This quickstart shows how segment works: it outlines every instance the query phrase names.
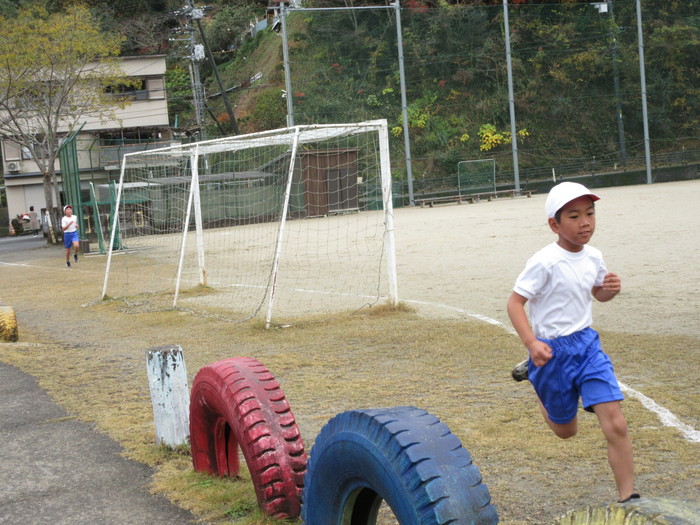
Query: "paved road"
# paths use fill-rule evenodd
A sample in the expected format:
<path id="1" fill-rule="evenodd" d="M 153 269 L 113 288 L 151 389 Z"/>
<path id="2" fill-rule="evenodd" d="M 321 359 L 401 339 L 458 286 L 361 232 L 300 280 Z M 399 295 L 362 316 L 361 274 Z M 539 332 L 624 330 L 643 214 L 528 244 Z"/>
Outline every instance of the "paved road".
<path id="1" fill-rule="evenodd" d="M 168 502 L 165 498 L 151 495 L 148 489 L 152 472 L 147 466 L 122 458 L 120 445 L 88 424 L 74 419 L 42 391 L 33 377 L 3 362 L 3 347 L 14 343 L 0 343 L 0 523 L 16 525 L 32 524 L 103 524 L 128 525 L 187 524 L 196 523 L 193 516 Z M 45 240 L 23 236 L 16 238 L 0 238 L 0 252 L 3 260 L 21 261 L 23 250 L 44 250 L 47 257 L 60 257 L 61 249 L 54 247 L 44 248 Z M 40 254 L 33 253 L 32 260 Z"/>

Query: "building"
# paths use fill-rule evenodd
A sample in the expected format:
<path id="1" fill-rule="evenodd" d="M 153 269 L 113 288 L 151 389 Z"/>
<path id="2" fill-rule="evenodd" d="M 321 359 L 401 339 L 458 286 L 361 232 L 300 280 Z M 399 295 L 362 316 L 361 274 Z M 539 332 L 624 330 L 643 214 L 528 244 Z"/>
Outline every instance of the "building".
<path id="1" fill-rule="evenodd" d="M 166 60 L 164 55 L 147 56 L 122 57 L 122 70 L 126 76 L 141 79 L 140 89 L 129 89 L 120 91 L 119 95 L 128 97 L 130 103 L 122 109 L 116 109 L 113 120 L 101 120 L 96 117 L 87 117 L 76 137 L 77 156 L 80 178 L 81 197 L 83 202 L 90 201 L 90 183 L 103 184 L 118 177 L 122 154 L 129 152 L 172 145 L 165 87 Z M 0 141 L 2 156 L 8 212 L 10 218 L 27 211 L 31 205 L 44 216 L 46 204 L 42 179 L 42 173 L 27 151 L 8 140 Z M 60 167 L 58 159 L 55 166 L 59 185 L 58 194 L 53 197 L 57 207 L 64 201 Z M 90 224 L 85 224 L 86 230 L 90 230 Z"/>

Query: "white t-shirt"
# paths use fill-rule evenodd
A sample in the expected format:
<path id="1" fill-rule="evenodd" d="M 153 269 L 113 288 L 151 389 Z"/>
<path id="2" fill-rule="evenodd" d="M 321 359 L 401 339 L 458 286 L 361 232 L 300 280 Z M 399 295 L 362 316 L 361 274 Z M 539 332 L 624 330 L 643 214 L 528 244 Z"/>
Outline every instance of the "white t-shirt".
<path id="1" fill-rule="evenodd" d="M 63 216 L 61 220 L 61 224 L 63 229 L 70 221 L 70 227 L 69 225 L 67 229 L 63 230 L 67 233 L 68 233 L 76 231 L 77 217 L 74 215 L 70 216 L 72 217 Z"/>
<path id="2" fill-rule="evenodd" d="M 525 268 L 518 277 L 513 290 L 527 299 L 531 325 L 536 336 L 545 339 L 552 339 L 572 334 L 590 326 L 592 322 L 592 287 L 601 286 L 607 271 L 601 251 L 585 244 L 582 251 L 576 253 L 567 251 L 554 242 L 535 253 L 528 261 Z"/>

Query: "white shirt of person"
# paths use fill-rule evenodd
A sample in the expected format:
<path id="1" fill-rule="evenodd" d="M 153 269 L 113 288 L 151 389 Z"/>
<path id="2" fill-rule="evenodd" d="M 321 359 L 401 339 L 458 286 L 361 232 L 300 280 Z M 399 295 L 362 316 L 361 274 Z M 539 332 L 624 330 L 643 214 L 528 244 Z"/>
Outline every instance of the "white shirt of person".
<path id="1" fill-rule="evenodd" d="M 77 228 L 77 217 L 73 215 L 69 216 L 71 217 L 65 216 L 62 217 L 61 222 L 62 229 L 69 225 L 64 231 L 67 233 L 75 232 Z"/>
<path id="2" fill-rule="evenodd" d="M 530 321 L 534 334 L 540 339 L 552 339 L 568 335 L 589 327 L 592 322 L 592 287 L 601 286 L 607 271 L 601 251 L 585 244 L 580 252 L 569 252 L 553 242 L 540 250 L 531 257 L 516 281 L 513 291 L 526 298 L 530 316 Z"/>

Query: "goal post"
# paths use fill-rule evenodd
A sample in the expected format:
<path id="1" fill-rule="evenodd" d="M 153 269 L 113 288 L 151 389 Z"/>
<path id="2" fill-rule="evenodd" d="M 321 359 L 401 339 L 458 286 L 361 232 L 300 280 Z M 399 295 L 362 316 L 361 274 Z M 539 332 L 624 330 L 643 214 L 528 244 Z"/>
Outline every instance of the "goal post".
<path id="1" fill-rule="evenodd" d="M 458 173 L 457 178 L 459 195 L 464 195 L 474 193 L 496 192 L 496 166 L 495 159 L 477 159 L 479 160 L 462 161 L 458 162 Z"/>
<path id="2" fill-rule="evenodd" d="M 101 297 L 121 298 L 131 307 L 150 309 L 176 308 L 240 319 L 264 316 L 268 326 L 272 319 L 356 309 L 383 301 L 398 303 L 388 131 L 386 119 L 357 123 L 300 126 L 124 154 L 110 225 L 111 238 Z M 108 191 L 108 184 L 97 188 L 100 192 Z M 120 241 L 115 248 L 114 236 L 118 233 Z"/>

